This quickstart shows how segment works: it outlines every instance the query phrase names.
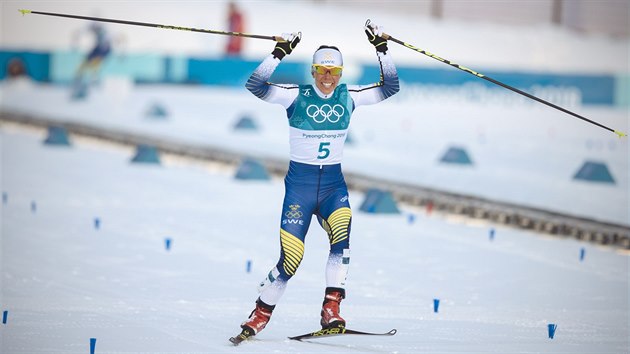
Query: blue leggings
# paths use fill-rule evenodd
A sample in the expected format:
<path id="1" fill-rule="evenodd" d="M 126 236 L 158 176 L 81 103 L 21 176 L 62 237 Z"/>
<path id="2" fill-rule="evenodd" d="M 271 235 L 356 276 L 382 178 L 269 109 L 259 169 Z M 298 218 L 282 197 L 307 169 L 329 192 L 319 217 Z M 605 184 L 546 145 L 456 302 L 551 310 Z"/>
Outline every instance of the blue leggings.
<path id="1" fill-rule="evenodd" d="M 276 266 L 279 273 L 278 279 L 287 281 L 294 275 L 302 260 L 304 251 L 304 242 L 313 215 L 316 215 L 320 224 L 328 234 L 330 245 L 330 257 L 342 259 L 344 263 L 349 262 L 349 244 L 352 213 L 348 199 L 348 192 L 340 164 L 330 165 L 311 165 L 291 161 L 285 180 L 285 194 L 282 211 L 280 236 L 281 248 L 280 258 Z"/>

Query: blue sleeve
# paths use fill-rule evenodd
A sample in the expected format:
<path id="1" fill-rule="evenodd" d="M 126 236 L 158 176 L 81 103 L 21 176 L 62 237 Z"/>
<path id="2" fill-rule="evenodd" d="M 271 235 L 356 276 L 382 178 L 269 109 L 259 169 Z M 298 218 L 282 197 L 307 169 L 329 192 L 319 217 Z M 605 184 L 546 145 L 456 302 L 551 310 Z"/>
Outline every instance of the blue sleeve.
<path id="1" fill-rule="evenodd" d="M 268 95 L 270 87 L 270 83 L 268 81 L 278 65 L 280 61 L 271 55 L 269 55 L 255 70 L 249 78 L 245 86 L 250 92 L 259 98 L 264 100 Z"/>
<path id="2" fill-rule="evenodd" d="M 381 86 L 381 92 L 383 96 L 383 99 L 390 97 L 400 91 L 399 80 L 396 68 L 391 57 L 388 53 L 382 53 L 378 52 L 377 55 L 379 59 L 380 68 L 381 74 L 381 78 L 380 82 Z"/>
<path id="3" fill-rule="evenodd" d="M 380 102 L 394 95 L 400 90 L 399 81 L 396 68 L 391 58 L 390 54 L 377 52 L 377 56 L 379 60 L 380 72 L 380 82 L 369 85 L 349 85 L 348 90 L 354 102 L 354 107 L 373 104 Z"/>
<path id="4" fill-rule="evenodd" d="M 269 55 L 255 70 L 249 78 L 245 86 L 253 94 L 257 97 L 267 102 L 272 103 L 280 104 L 287 109 L 293 102 L 297 96 L 298 92 L 298 85 L 292 84 L 273 84 L 268 81 L 280 62 L 280 60 Z"/>

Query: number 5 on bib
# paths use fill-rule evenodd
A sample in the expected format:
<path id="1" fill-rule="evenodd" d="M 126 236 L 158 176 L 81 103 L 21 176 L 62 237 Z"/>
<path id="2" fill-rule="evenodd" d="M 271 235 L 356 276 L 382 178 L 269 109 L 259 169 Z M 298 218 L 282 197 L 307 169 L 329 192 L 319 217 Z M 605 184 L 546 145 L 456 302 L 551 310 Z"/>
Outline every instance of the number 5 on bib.
<path id="1" fill-rule="evenodd" d="M 319 148 L 318 152 L 320 152 L 320 155 L 316 158 L 320 159 L 324 159 L 327 158 L 330 154 L 330 150 L 328 147 L 330 144 L 330 142 L 321 142 L 319 146 Z"/>

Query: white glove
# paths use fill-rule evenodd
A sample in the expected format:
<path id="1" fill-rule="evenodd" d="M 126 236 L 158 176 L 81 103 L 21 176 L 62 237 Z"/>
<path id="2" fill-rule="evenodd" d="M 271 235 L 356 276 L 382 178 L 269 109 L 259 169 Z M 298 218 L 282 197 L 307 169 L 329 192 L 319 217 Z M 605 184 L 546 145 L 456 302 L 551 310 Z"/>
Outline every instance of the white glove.
<path id="1" fill-rule="evenodd" d="M 368 20 L 368 21 L 364 27 L 365 30 L 369 30 L 373 35 L 381 37 L 384 32 L 384 27 L 376 24 L 375 23 Z"/>
<path id="2" fill-rule="evenodd" d="M 292 42 L 294 39 L 299 37 L 299 34 L 294 32 L 295 33 L 282 33 L 282 35 L 281 36 L 284 41 L 288 42 Z"/>
<path id="3" fill-rule="evenodd" d="M 300 41 L 301 37 L 301 33 L 300 32 L 296 33 L 283 33 L 281 37 L 282 37 L 283 41 L 277 41 L 274 49 L 271 54 L 276 58 L 281 60 L 287 55 L 291 54 L 292 51 L 297 45 Z"/>
<path id="4" fill-rule="evenodd" d="M 368 19 L 365 24 L 364 29 L 370 43 L 376 48 L 377 52 L 386 53 L 388 49 L 387 46 L 387 40 L 382 37 L 383 32 L 384 33 L 382 25 L 381 27 L 373 23 Z"/>

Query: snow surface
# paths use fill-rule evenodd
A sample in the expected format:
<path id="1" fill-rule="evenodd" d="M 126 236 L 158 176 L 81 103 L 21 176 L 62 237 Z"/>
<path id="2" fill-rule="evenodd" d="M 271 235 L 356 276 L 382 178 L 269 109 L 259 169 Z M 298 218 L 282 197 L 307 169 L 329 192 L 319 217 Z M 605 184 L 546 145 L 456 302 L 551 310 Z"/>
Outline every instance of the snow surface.
<path id="1" fill-rule="evenodd" d="M 398 328 L 398 334 L 389 338 L 351 337 L 331 338 L 309 343 L 291 342 L 287 337 L 316 329 L 323 295 L 327 238 L 315 223 L 308 234 L 304 261 L 274 313 L 271 324 L 252 341 L 235 348 L 227 340 L 252 310 L 257 284 L 274 264 L 279 251 L 278 230 L 283 191 L 281 179 L 268 182 L 242 182 L 234 179 L 232 169 L 167 157 L 162 167 L 131 164 L 132 150 L 74 137 L 72 147 L 51 147 L 42 144 L 46 132 L 4 124 L 1 129 L 2 153 L 2 188 L 8 198 L 2 207 L 2 310 L 8 310 L 8 323 L 0 325 L 1 353 L 89 353 L 89 338 L 97 338 L 95 353 L 628 353 L 628 254 L 569 239 L 552 238 L 476 221 L 404 208 L 402 216 L 384 216 L 361 213 L 357 207 L 364 195 L 351 192 L 350 197 L 354 206 L 351 271 L 342 311 L 352 329 L 382 331 Z M 558 324 L 554 340 L 547 337 L 547 324 Z M 433 312 L 433 298 L 441 300 L 438 314 Z M 172 240 L 171 250 L 164 249 L 165 237 Z M 246 261 L 252 261 L 252 273 L 246 273 Z M 497 230 L 493 242 L 489 238 L 489 229 Z M 416 216 L 414 224 L 407 221 L 410 212 Z M 100 228 L 95 229 L 93 218 L 100 218 Z M 585 249 L 584 261 L 578 260 L 581 248 Z"/>
<path id="2" fill-rule="evenodd" d="M 627 138 L 619 140 L 615 134 L 506 90 L 499 95 L 466 87 L 461 95 L 435 90 L 421 90 L 406 83 L 401 76 L 401 92 L 389 100 L 373 107 L 360 107 L 354 115 L 350 133 L 357 145 L 346 149 L 345 170 L 433 188 L 545 209 L 630 226 L 630 149 Z M 238 2 L 247 18 L 247 32 L 272 35 L 290 31 L 303 31 L 303 40 L 288 60 L 309 61 L 311 53 L 322 43 L 336 44 L 343 50 L 346 63 L 342 82 L 351 82 L 360 75 L 356 63 L 376 63 L 372 50 L 361 29 L 367 18 L 383 26 L 389 34 L 448 59 L 482 72 L 488 69 L 581 74 L 611 74 L 627 78 L 630 74 L 630 39 L 588 35 L 549 25 L 514 26 L 445 20 L 439 21 L 408 13 L 377 11 L 374 7 L 358 8 L 344 3 L 300 1 L 251 1 Z M 245 153 L 288 159 L 287 131 L 282 108 L 261 102 L 243 89 L 226 90 L 213 88 L 133 87 L 125 78 L 107 77 L 102 84 L 101 91 L 85 102 L 70 102 L 64 88 L 3 83 L 0 87 L 0 103 L 3 109 L 130 130 L 141 133 L 215 146 Z M 3 48 L 42 50 L 69 49 L 77 30 L 84 29 L 88 22 L 47 16 L 18 14 L 18 8 L 202 28 L 224 29 L 227 1 L 145 1 L 123 2 L 6 1 L 0 7 L 2 19 L 0 42 Z M 221 58 L 225 37 L 180 31 L 161 31 L 154 28 L 108 24 L 113 37 L 126 37 L 116 50 L 120 53 L 162 53 L 179 56 L 194 55 Z M 582 107 L 573 93 L 557 93 L 551 101 L 595 121 L 623 132 L 629 132 L 630 114 L 628 108 Z M 572 177 L 586 161 L 604 162 L 617 182 L 613 185 L 574 181 Z M 444 64 L 392 43 L 390 52 L 398 65 L 433 66 L 447 68 Z M 437 162 L 450 146 L 466 148 L 474 163 L 472 168 L 442 165 Z M 235 121 L 245 114 L 253 116 L 262 127 L 260 134 L 231 134 Z M 260 60 L 271 51 L 269 40 L 247 40 L 244 55 L 246 59 Z M 167 121 L 148 121 L 143 114 L 154 102 L 165 106 L 171 115 Z M 335 21 L 305 21 L 303 16 L 286 16 L 290 14 L 310 14 L 314 19 L 334 14 Z M 465 96 L 478 97 L 468 101 Z"/>

